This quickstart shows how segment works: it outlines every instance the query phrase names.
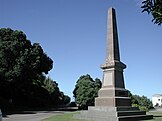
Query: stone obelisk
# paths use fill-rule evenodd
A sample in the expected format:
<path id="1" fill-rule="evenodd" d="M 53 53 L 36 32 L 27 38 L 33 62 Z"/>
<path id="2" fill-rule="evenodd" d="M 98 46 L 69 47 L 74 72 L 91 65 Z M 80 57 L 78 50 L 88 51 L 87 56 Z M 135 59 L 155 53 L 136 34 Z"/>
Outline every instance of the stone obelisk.
<path id="1" fill-rule="evenodd" d="M 107 39 L 106 58 L 106 63 L 100 66 L 103 70 L 103 74 L 102 87 L 98 94 L 98 96 L 100 97 L 96 98 L 95 103 L 96 106 L 110 106 L 114 107 L 121 106 L 130 106 L 131 104 L 130 98 L 128 96 L 128 92 L 125 88 L 123 72 L 123 69 L 127 68 L 126 67 L 126 65 L 120 61 L 120 56 L 118 40 L 118 36 L 116 19 L 115 10 L 114 8 L 110 8 L 108 12 L 108 26 Z"/>
<path id="2" fill-rule="evenodd" d="M 92 106 L 88 107 L 88 111 L 83 111 L 79 114 L 75 115 L 74 117 L 82 119 L 87 119 L 91 121 L 136 121 L 148 119 L 152 119 L 154 117 L 151 115 L 146 115 L 146 111 L 140 111 L 139 108 L 135 107 L 131 107 L 131 100 L 128 96 L 128 92 L 125 88 L 124 80 L 123 71 L 126 67 L 126 65 L 120 61 L 120 55 L 118 39 L 117 24 L 116 20 L 115 9 L 111 7 L 108 11 L 108 27 L 107 38 L 106 59 L 106 63 L 100 66 L 103 71 L 102 88 L 99 90 L 97 99 L 96 97 L 95 100 L 95 106 Z"/>

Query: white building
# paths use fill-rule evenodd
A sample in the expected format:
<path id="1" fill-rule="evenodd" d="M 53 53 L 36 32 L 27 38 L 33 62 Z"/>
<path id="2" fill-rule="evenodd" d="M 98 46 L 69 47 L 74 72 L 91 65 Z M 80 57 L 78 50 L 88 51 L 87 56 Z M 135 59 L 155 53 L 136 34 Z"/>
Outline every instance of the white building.
<path id="1" fill-rule="evenodd" d="M 162 107 L 162 94 L 154 94 L 152 97 L 152 102 L 154 107 Z"/>

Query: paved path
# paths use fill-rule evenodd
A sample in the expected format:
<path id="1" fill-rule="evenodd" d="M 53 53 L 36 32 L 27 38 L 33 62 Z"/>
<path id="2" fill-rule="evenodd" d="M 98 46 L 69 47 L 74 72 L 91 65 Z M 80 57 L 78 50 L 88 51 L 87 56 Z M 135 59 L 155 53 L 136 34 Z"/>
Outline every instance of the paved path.
<path id="1" fill-rule="evenodd" d="M 40 121 L 51 116 L 55 115 L 59 115 L 65 113 L 62 111 L 27 111 L 29 112 L 25 112 L 22 114 L 14 114 L 8 115 L 5 117 L 3 117 L 2 121 Z"/>

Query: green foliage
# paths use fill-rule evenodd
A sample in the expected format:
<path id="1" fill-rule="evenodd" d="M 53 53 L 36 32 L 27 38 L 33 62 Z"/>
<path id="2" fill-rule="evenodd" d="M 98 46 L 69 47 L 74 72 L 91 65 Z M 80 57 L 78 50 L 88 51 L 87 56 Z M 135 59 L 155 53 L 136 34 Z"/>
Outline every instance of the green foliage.
<path id="1" fill-rule="evenodd" d="M 13 82 L 22 83 L 22 81 L 25 82 L 32 81 L 33 79 L 37 79 L 37 77 L 43 73 L 47 74 L 52 68 L 53 61 L 44 53 L 42 47 L 37 43 L 31 44 L 30 40 L 27 40 L 26 35 L 21 31 L 14 31 L 10 29 L 8 29 L 4 28 L 0 29 L 0 66 L 0 77 L 3 78 L 3 81 Z"/>
<path id="2" fill-rule="evenodd" d="M 12 99 L 13 101 L 11 102 L 15 103 L 19 102 L 21 96 L 24 97 L 27 95 L 30 96 L 30 92 L 37 92 L 33 90 L 38 87 L 35 85 L 33 88 L 33 84 L 37 84 L 37 85 L 42 83 L 43 74 L 47 74 L 52 68 L 53 66 L 53 62 L 43 51 L 42 47 L 37 43 L 31 44 L 30 40 L 27 39 L 25 34 L 21 31 L 16 30 L 16 31 L 13 30 L 9 28 L 4 28 L 0 29 L 0 95 L 4 98 L 8 99 L 8 100 Z"/>
<path id="3" fill-rule="evenodd" d="M 78 104 L 81 109 L 85 109 L 88 107 L 86 106 L 90 106 L 94 105 L 94 100 L 96 96 L 97 98 L 98 92 L 98 91 L 101 87 L 101 82 L 100 80 L 96 78 L 95 81 L 89 76 L 91 75 L 86 74 L 88 75 L 84 75 L 79 78 L 76 83 L 75 88 L 73 92 L 75 99 L 76 103 Z"/>
<path id="4" fill-rule="evenodd" d="M 44 83 L 42 87 L 44 87 L 47 91 L 48 89 L 49 94 L 51 94 L 55 92 L 59 93 L 57 92 L 59 92 L 58 83 L 55 82 L 57 81 L 54 81 L 48 77 L 48 79 L 47 77 L 44 81 Z"/>
<path id="5" fill-rule="evenodd" d="M 66 95 L 64 95 L 64 93 L 60 91 L 60 90 L 57 83 L 55 82 L 57 81 L 54 81 L 48 77 L 48 79 L 47 77 L 44 81 L 44 83 L 42 87 L 46 89 L 48 91 L 50 98 L 49 96 L 50 100 L 49 98 L 50 102 L 48 103 L 51 103 L 53 105 L 59 105 L 66 104 L 70 103 L 70 97 Z"/>
<path id="6" fill-rule="evenodd" d="M 71 99 L 68 95 L 64 95 L 64 104 L 69 104 L 71 100 Z"/>
<path id="7" fill-rule="evenodd" d="M 49 58 L 40 45 L 41 44 L 36 43 L 32 44 L 27 38 L 25 34 L 21 31 L 15 30 L 15 31 L 9 28 L 1 28 L 0 31 L 0 102 L 4 104 L 8 104 L 9 106 L 9 100 L 11 100 L 12 105 L 21 106 L 26 106 L 37 107 L 41 106 L 41 107 L 49 105 L 53 105 L 64 104 L 69 103 L 70 99 L 68 96 L 64 95 L 64 93 L 60 91 L 57 83 L 51 79 L 50 78 L 46 78 L 45 74 L 47 74 L 51 70 L 53 66 L 53 62 L 51 58 Z M 5 105 L 0 105 L 1 107 L 5 107 Z"/>
<path id="8" fill-rule="evenodd" d="M 143 8 L 142 12 L 148 12 L 149 15 L 151 13 L 153 17 L 153 18 L 152 22 L 153 20 L 155 24 L 161 25 L 162 23 L 162 0 L 145 0 L 141 3 L 144 5 L 140 8 Z"/>
<path id="9" fill-rule="evenodd" d="M 149 109 L 153 108 L 153 106 L 151 100 L 149 99 L 145 96 L 133 95 L 129 92 L 129 97 L 131 98 L 132 106 L 135 107 L 139 107 L 140 110 L 149 111 Z"/>

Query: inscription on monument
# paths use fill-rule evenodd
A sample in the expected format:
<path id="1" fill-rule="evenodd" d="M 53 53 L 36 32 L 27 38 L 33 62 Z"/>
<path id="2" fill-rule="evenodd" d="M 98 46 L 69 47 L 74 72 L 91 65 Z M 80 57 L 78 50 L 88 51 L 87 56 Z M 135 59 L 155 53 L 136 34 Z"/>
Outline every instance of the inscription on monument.
<path id="1" fill-rule="evenodd" d="M 106 74 L 105 72 L 104 79 L 105 80 L 107 80 L 103 82 L 104 87 L 105 86 L 108 86 L 113 85 L 113 80 L 112 82 L 113 78 L 113 74 L 111 72 L 107 72 Z"/>

